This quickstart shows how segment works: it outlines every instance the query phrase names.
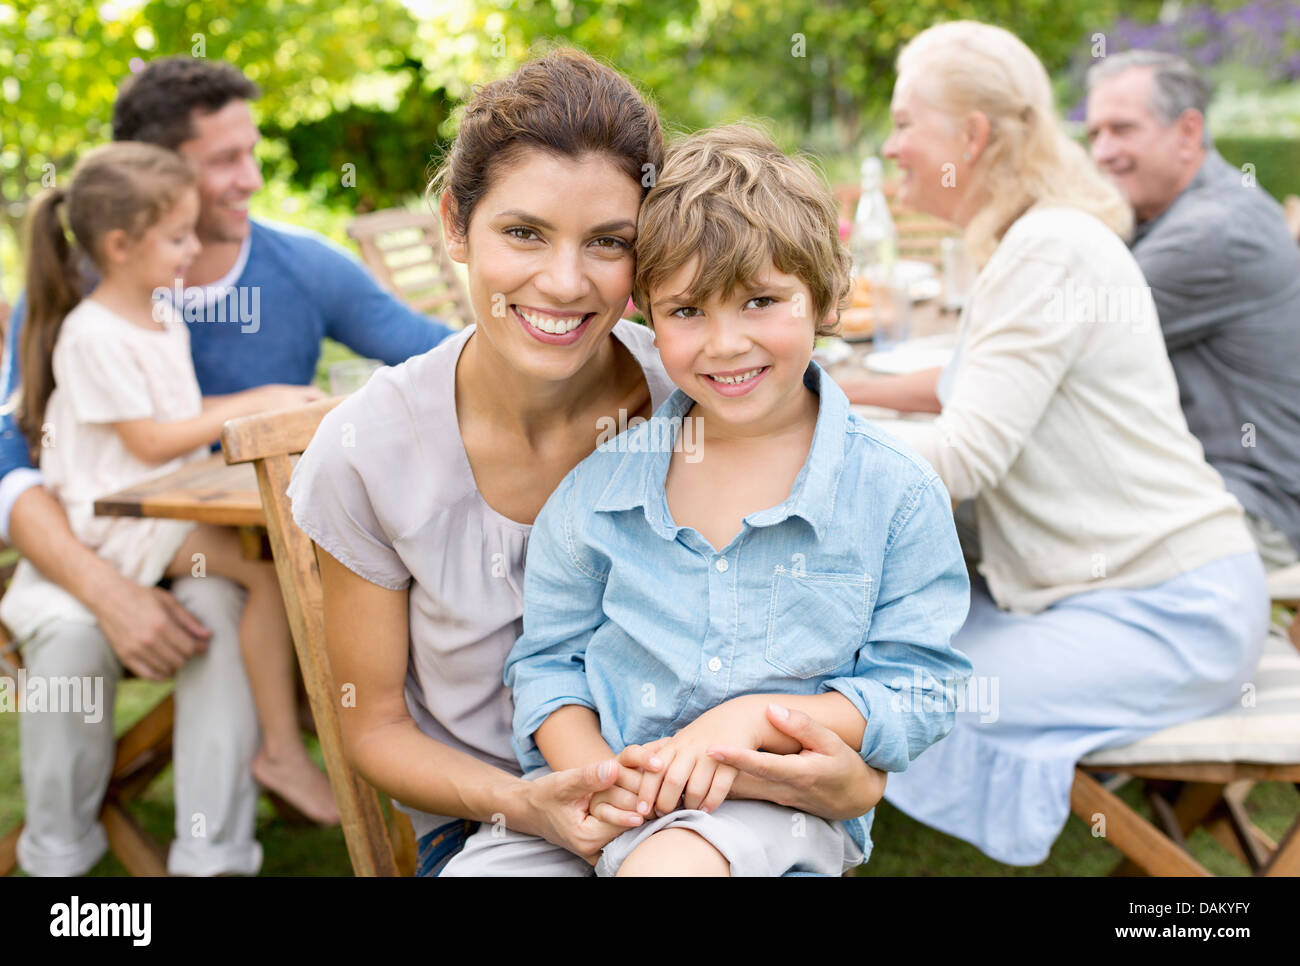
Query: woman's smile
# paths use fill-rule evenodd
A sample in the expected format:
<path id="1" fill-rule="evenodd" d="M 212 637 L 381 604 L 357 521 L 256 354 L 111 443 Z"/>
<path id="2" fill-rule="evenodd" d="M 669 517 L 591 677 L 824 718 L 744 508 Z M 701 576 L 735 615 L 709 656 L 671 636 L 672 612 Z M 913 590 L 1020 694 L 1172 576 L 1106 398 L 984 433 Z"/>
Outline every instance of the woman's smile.
<path id="1" fill-rule="evenodd" d="M 598 314 L 594 312 L 574 314 L 560 314 L 532 307 L 512 305 L 511 308 L 523 327 L 531 336 L 544 343 L 554 345 L 569 345 L 581 338 L 588 327 L 588 323 Z"/>

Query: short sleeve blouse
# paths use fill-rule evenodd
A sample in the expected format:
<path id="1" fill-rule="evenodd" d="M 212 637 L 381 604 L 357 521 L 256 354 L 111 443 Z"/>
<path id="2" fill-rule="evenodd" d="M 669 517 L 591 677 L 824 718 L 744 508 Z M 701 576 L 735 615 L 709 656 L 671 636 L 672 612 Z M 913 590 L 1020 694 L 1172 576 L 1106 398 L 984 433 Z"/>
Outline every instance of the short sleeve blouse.
<path id="1" fill-rule="evenodd" d="M 55 384 L 45 412 L 47 442 L 42 446 L 40 466 L 46 485 L 66 508 L 74 534 L 93 549 L 99 546 L 105 521 L 94 517 L 93 501 L 101 496 L 177 470 L 183 463 L 204 456 L 204 446 L 160 465 L 143 462 L 131 452 L 110 424 L 147 418 L 159 421 L 191 420 L 202 414 L 202 397 L 193 369 L 187 325 L 161 302 L 161 329 L 146 329 L 129 322 L 92 299 L 84 299 L 64 319 L 51 360 Z"/>
<path id="2" fill-rule="evenodd" d="M 419 729 L 428 736 L 514 774 L 520 771 L 511 748 L 512 702 L 502 679 L 505 659 L 522 630 L 524 560 L 530 526 L 506 518 L 490 507 L 478 492 L 461 438 L 455 407 L 454 372 L 461 352 L 473 330 L 472 325 L 424 354 L 375 373 L 366 386 L 328 413 L 294 471 L 288 491 L 295 521 L 315 542 L 363 579 L 392 590 L 409 589 L 410 646 L 405 699 Z M 649 329 L 621 320 L 612 332 L 642 366 L 656 410 L 674 389 L 663 369 Z M 446 820 L 411 811 L 418 836 Z"/>

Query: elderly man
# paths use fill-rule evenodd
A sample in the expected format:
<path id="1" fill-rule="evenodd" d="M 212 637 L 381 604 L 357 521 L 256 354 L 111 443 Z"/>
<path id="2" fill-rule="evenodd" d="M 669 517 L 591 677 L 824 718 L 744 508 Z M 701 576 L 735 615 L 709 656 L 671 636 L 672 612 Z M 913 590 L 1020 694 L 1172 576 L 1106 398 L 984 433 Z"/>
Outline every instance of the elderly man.
<path id="1" fill-rule="evenodd" d="M 1093 160 L 1111 175 L 1134 209 L 1137 225 L 1131 248 L 1152 290 L 1189 427 L 1203 444 L 1207 458 L 1242 504 L 1266 567 L 1274 569 L 1295 563 L 1300 545 L 1300 250 L 1289 233 L 1281 208 L 1255 181 L 1252 169 L 1232 167 L 1214 149 L 1204 120 L 1210 87 L 1182 58 L 1150 51 L 1132 51 L 1108 58 L 1091 69 L 1088 78 L 1087 126 Z"/>

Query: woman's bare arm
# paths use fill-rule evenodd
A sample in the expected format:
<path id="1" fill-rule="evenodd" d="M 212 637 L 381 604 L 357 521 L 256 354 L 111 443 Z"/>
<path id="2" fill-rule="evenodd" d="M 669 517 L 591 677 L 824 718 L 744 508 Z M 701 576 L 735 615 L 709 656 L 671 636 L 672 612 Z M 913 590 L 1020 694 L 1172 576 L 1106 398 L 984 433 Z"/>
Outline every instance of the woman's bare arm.
<path id="1" fill-rule="evenodd" d="M 620 767 L 612 757 L 525 781 L 422 734 L 409 714 L 404 696 L 409 644 L 408 590 L 392 591 L 368 582 L 317 548 L 323 588 L 327 646 L 335 683 L 355 694 L 355 705 L 340 708 L 340 723 L 345 757 L 364 778 L 397 800 L 424 811 L 481 821 L 504 822 L 508 828 L 542 837 L 592 861 L 602 847 L 623 830 L 641 820 L 635 813 L 627 813 L 621 826 L 593 818 L 587 809 L 593 794 L 609 788 L 619 779 Z"/>
<path id="2" fill-rule="evenodd" d="M 522 830 L 528 819 L 520 811 L 522 780 L 422 734 L 409 713 L 404 696 L 409 644 L 408 590 L 391 591 L 363 579 L 318 547 L 323 590 L 327 648 L 336 686 L 355 695 L 355 706 L 341 706 L 340 723 L 345 755 L 361 775 L 392 798 L 425 811 L 483 821 L 504 813 L 508 825 Z"/>
<path id="3" fill-rule="evenodd" d="M 899 376 L 877 377 L 863 375 L 843 376 L 836 379 L 852 404 L 877 406 L 904 412 L 941 413 L 942 407 L 937 395 L 937 385 L 941 369 L 936 367 Z"/>

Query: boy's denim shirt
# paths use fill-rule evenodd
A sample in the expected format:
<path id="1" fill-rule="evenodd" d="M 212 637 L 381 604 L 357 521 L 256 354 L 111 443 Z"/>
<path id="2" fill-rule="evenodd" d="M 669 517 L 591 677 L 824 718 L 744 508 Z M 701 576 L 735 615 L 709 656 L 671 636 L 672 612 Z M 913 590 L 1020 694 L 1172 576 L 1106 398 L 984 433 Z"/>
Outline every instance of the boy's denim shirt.
<path id="1" fill-rule="evenodd" d="M 678 389 L 649 421 L 603 444 L 568 475 L 542 508 L 530 537 L 525 570 L 523 634 L 507 659 L 504 678 L 514 695 L 514 748 L 526 772 L 546 764 L 531 736 L 549 715 L 564 705 L 582 705 L 598 712 L 603 738 L 614 750 L 673 734 L 711 708 L 748 693 L 812 694 L 836 689 L 854 704 L 867 722 L 859 754 L 874 768 L 897 772 L 954 726 L 957 692 L 972 672 L 966 656 L 949 645 L 969 610 L 969 584 L 946 489 L 928 463 L 851 412 L 845 393 L 813 362 L 804 381 L 821 399 L 810 452 L 785 502 L 746 517 L 740 533 L 718 552 L 695 529 L 674 525 L 666 502 L 665 483 L 674 444 L 693 438 L 680 430 L 693 401 Z M 849 823 L 854 839 L 869 853 L 870 813 Z"/>

